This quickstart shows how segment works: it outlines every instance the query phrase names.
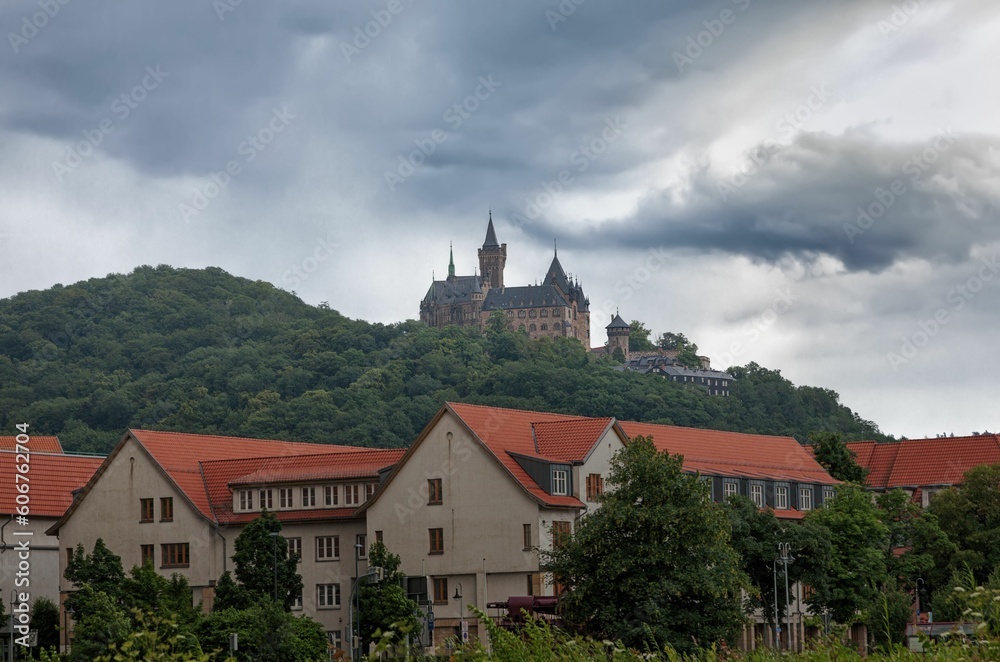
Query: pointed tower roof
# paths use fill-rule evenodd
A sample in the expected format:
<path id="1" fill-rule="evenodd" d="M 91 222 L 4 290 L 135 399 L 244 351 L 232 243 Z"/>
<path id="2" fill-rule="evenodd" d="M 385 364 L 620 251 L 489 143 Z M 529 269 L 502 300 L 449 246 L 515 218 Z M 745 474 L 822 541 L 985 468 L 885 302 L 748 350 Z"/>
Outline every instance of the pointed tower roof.
<path id="1" fill-rule="evenodd" d="M 543 282 L 547 285 L 554 285 L 560 288 L 563 293 L 569 293 L 571 288 L 567 275 L 558 259 L 557 250 L 554 250 L 554 257 L 548 269 Z"/>
<path id="2" fill-rule="evenodd" d="M 449 278 L 455 277 L 455 268 L 453 256 L 453 247 L 450 243 L 449 254 L 449 267 L 448 274 Z"/>
<path id="3" fill-rule="evenodd" d="M 611 322 L 605 329 L 614 329 L 621 328 L 630 329 L 630 324 L 624 321 L 621 317 L 616 310 L 616 314 L 614 318 Z"/>
<path id="4" fill-rule="evenodd" d="M 489 215 L 488 227 L 485 240 L 482 249 L 490 249 L 499 248 L 499 247 L 492 219 L 491 209 Z"/>

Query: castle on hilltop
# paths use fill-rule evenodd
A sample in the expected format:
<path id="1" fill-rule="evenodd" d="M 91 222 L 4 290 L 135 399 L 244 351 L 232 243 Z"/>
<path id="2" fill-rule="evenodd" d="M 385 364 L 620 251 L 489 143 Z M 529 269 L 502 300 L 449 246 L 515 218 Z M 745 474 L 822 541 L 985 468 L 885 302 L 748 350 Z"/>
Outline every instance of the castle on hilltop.
<path id="1" fill-rule="evenodd" d="M 450 251 L 448 274 L 446 280 L 434 280 L 420 304 L 420 320 L 435 328 L 448 325 L 475 326 L 484 331 L 488 319 L 494 311 L 504 311 L 513 329 L 527 332 L 531 339 L 566 337 L 577 338 L 586 348 L 590 347 L 590 315 L 589 302 L 578 282 L 569 278 L 560 263 L 556 250 L 541 285 L 507 287 L 504 282 L 504 270 L 507 258 L 507 245 L 498 243 L 490 212 L 484 245 L 478 250 L 479 273 L 469 276 L 456 276 L 453 251 Z"/>

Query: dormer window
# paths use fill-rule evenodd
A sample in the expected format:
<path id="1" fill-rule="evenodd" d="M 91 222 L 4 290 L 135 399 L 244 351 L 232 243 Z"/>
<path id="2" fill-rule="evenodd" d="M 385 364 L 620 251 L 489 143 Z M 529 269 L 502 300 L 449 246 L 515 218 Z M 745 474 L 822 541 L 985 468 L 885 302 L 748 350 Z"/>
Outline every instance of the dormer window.
<path id="1" fill-rule="evenodd" d="M 239 509 L 242 511 L 248 511 L 253 509 L 253 490 L 239 490 Z"/>
<path id="2" fill-rule="evenodd" d="M 555 469 L 552 473 L 552 495 L 567 495 L 568 491 L 568 471 L 561 469 Z"/>

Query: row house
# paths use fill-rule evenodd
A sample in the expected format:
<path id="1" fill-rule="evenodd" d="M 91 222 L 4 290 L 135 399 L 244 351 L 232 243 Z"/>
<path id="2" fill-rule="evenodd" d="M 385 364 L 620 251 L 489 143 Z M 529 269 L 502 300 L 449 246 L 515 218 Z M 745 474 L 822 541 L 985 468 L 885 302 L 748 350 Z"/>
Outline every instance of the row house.
<path id="1" fill-rule="evenodd" d="M 66 454 L 56 436 L 32 436 L 27 443 L 13 436 L 0 436 L 0 514 L 4 522 L 0 525 L 0 585 L 8 589 L 3 598 L 7 600 L 11 588 L 27 594 L 31 603 L 38 598 L 44 597 L 58 604 L 59 597 L 60 557 L 59 540 L 46 532 L 71 505 L 74 491 L 84 486 L 103 461 L 103 457 Z M 3 623 L 4 631 L 8 636 L 0 640 L 5 655 L 9 656 L 9 623 Z M 30 546 L 29 558 L 23 558 L 18 546 L 26 541 Z M 6 610 L 9 614 L 12 606 L 7 602 Z"/>
<path id="2" fill-rule="evenodd" d="M 883 492 L 901 488 L 923 507 L 927 507 L 933 494 L 944 489 L 961 484 L 967 471 L 977 466 L 1000 463 L 1000 435 L 985 433 L 980 435 L 923 439 L 905 439 L 898 441 L 881 443 L 873 441 L 848 442 L 847 446 L 854 455 L 857 463 L 867 471 L 866 486 L 873 491 Z"/>
<path id="3" fill-rule="evenodd" d="M 341 646 L 348 619 L 347 599 L 355 572 L 355 544 L 363 545 L 358 564 L 364 573 L 367 547 L 365 521 L 356 511 L 374 493 L 380 471 L 395 464 L 404 451 L 130 429 L 96 472 L 64 515 L 48 530 L 62 546 L 57 577 L 62 577 L 70 554 L 80 543 L 89 552 L 99 537 L 121 559 L 126 569 L 149 562 L 165 576 L 177 573 L 186 577 L 193 590 L 193 601 L 210 610 L 214 597 L 214 586 L 223 572 L 232 569 L 233 542 L 244 526 L 266 508 L 279 518 L 291 552 L 299 556 L 304 589 L 295 606 L 325 626 L 332 645 Z M 63 598 L 74 588 L 63 578 L 58 589 Z"/>
<path id="4" fill-rule="evenodd" d="M 99 537 L 130 567 L 149 560 L 165 576 L 177 571 L 188 578 L 197 601 L 210 609 L 217 579 L 232 566 L 233 541 L 245 525 L 265 509 L 278 515 L 291 552 L 299 556 L 304 590 L 295 607 L 323 624 L 333 645 L 342 647 L 347 640 L 349 595 L 357 561 L 363 575 L 368 541 L 379 540 L 400 557 L 404 574 L 427 578 L 427 608 L 435 614 L 434 644 L 462 634 L 463 623 L 472 639 L 483 634 L 467 605 L 487 611 L 487 604 L 518 596 L 555 596 L 560 589 L 539 572 L 538 549 L 549 549 L 599 505 L 614 454 L 637 435 L 650 436 L 659 450 L 684 455 L 684 469 L 710 482 L 715 500 L 742 493 L 783 518 L 796 519 L 828 500 L 836 483 L 795 439 L 791 439 L 446 402 L 408 449 L 389 450 L 130 429 L 49 533 L 59 537 L 61 578 L 69 550 L 81 543 L 89 550 Z M 743 644 L 752 645 L 753 631 L 748 631 Z M 74 588 L 61 582 L 62 595 Z"/>

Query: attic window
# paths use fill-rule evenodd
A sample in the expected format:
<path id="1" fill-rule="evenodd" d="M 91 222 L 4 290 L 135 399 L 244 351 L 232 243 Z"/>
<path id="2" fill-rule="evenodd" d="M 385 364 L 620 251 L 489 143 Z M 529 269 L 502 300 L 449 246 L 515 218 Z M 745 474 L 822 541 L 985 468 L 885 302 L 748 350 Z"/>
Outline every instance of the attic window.
<path id="1" fill-rule="evenodd" d="M 565 470 L 553 470 L 552 475 L 552 495 L 567 495 L 568 487 L 568 472 Z"/>

